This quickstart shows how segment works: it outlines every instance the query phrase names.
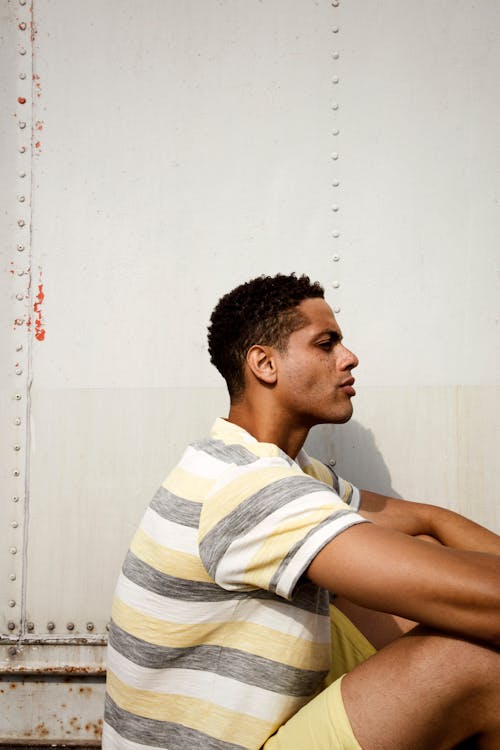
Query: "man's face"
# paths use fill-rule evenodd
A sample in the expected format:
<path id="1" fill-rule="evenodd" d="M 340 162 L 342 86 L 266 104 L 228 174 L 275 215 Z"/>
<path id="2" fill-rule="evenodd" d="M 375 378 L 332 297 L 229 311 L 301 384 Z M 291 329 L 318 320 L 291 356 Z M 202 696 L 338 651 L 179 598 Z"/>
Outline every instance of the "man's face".
<path id="1" fill-rule="evenodd" d="M 351 370 L 358 365 L 358 358 L 342 344 L 342 334 L 329 305 L 321 298 L 305 299 L 297 308 L 308 320 L 305 326 L 290 335 L 286 352 L 277 354 L 276 360 L 278 369 L 276 395 L 279 399 L 281 409 L 285 410 L 293 420 L 308 427 L 321 423 L 342 423 L 348 421 L 352 414 L 351 398 L 355 395 Z"/>

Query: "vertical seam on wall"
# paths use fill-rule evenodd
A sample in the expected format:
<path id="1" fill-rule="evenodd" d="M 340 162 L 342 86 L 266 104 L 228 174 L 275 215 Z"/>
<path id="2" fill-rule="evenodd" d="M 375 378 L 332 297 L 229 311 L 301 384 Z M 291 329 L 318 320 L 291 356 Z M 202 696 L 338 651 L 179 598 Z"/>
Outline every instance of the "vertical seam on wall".
<path id="1" fill-rule="evenodd" d="M 335 95 L 333 95 L 331 104 L 333 120 L 331 134 L 333 138 L 337 138 L 340 133 L 337 120 L 337 113 L 340 105 Z M 334 68 L 331 83 L 332 88 L 335 89 L 340 81 L 339 75 L 337 73 L 335 64 L 340 57 L 340 53 L 337 44 L 332 51 L 332 57 Z M 338 245 L 341 234 L 337 224 L 335 224 L 332 233 L 334 244 L 333 262 L 337 264 L 341 259 L 338 249 Z M 332 189 L 336 190 L 340 187 L 340 182 L 338 178 L 338 170 L 335 169 L 332 180 Z M 331 209 L 334 216 L 337 218 L 340 206 L 334 194 Z M 335 142 L 334 149 L 331 154 L 331 159 L 336 167 L 340 155 Z M 341 285 L 337 274 L 331 284 L 334 290 L 338 290 Z M 340 30 L 338 25 L 334 22 L 331 30 L 336 40 Z M 339 0 L 330 0 L 334 15 L 339 8 Z M 333 310 L 336 315 L 341 312 L 341 307 L 336 299 Z"/>
<path id="2" fill-rule="evenodd" d="M 26 630 L 26 613 L 27 605 L 26 601 L 27 587 L 30 508 L 30 476 L 31 454 L 31 390 L 33 377 L 32 373 L 33 365 L 33 340 L 32 327 L 30 326 L 28 331 L 27 344 L 27 371 L 26 394 L 25 425 L 26 445 L 25 452 L 24 513 L 23 536 L 21 599 L 21 619 L 20 636 L 24 637 Z M 30 160 L 29 171 L 29 298 L 30 311 L 33 309 L 33 270 L 32 266 L 33 256 L 33 196 L 34 190 L 33 167 L 34 134 L 35 112 L 35 91 L 34 87 L 35 51 L 34 37 L 35 21 L 35 0 L 33 0 L 30 7 L 31 19 L 29 28 L 31 51 L 31 126 L 29 156 Z"/>

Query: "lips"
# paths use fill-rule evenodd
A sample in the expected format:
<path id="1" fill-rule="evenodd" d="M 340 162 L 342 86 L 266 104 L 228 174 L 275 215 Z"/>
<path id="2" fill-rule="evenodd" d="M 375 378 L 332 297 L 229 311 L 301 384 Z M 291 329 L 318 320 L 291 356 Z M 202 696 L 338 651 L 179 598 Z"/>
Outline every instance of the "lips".
<path id="1" fill-rule="evenodd" d="M 353 378 L 349 378 L 349 379 L 343 382 L 340 386 L 340 387 L 344 392 L 344 393 L 350 397 L 356 396 L 356 392 L 353 386 L 355 379 Z"/>

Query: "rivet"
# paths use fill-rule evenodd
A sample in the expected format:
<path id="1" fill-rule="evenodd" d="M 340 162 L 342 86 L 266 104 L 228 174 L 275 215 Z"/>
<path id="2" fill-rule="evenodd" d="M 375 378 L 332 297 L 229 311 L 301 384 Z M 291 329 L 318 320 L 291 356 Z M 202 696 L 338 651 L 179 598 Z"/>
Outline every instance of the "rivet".
<path id="1" fill-rule="evenodd" d="M 47 630 L 49 631 L 53 631 L 55 628 L 55 623 L 51 621 L 50 620 L 47 624 Z"/>
<path id="2" fill-rule="evenodd" d="M 336 102 L 335 101 L 332 105 L 332 109 L 335 111 L 339 109 L 339 104 Z"/>
<path id="3" fill-rule="evenodd" d="M 18 124 L 20 129 L 25 129 L 26 127 L 26 122 L 24 121 L 20 121 Z"/>
<path id="4" fill-rule="evenodd" d="M 16 626 L 14 622 L 13 621 L 9 621 L 7 625 L 8 630 L 12 631 L 15 630 Z"/>
<path id="5" fill-rule="evenodd" d="M 17 553 L 17 548 L 15 547 L 10 547 L 9 552 L 11 553 L 9 554 L 16 555 Z"/>
<path id="6" fill-rule="evenodd" d="M 333 135 L 335 136 L 339 135 L 340 131 L 338 128 L 335 128 L 332 132 Z"/>
<path id="7" fill-rule="evenodd" d="M 25 80 L 27 76 L 26 77 L 26 73 L 23 72 L 19 74 L 19 79 L 24 80 Z"/>
<path id="8" fill-rule="evenodd" d="M 19 368 L 15 370 L 16 374 L 16 375 L 20 376 L 21 374 L 22 376 L 23 370 L 20 368 Z"/>
<path id="9" fill-rule="evenodd" d="M 10 525 L 11 525 L 12 528 L 18 528 L 19 525 L 17 521 L 12 521 Z"/>
<path id="10" fill-rule="evenodd" d="M 14 608 L 16 605 L 16 601 L 14 600 L 9 600 L 8 605 L 10 608 Z"/>
<path id="11" fill-rule="evenodd" d="M 17 247 L 18 252 L 23 252 L 25 250 L 25 246 L 21 244 L 20 243 Z"/>
<path id="12" fill-rule="evenodd" d="M 19 54 L 23 56 L 26 55 L 27 51 L 26 48 L 20 48 L 19 50 Z"/>
<path id="13" fill-rule="evenodd" d="M 28 631 L 31 632 L 33 631 L 35 627 L 33 622 L 30 621 L 29 623 L 28 621 L 26 626 Z"/>
<path id="14" fill-rule="evenodd" d="M 336 26 L 332 28 L 332 32 L 334 33 L 338 33 L 339 32 L 339 28 L 340 27 Z"/>
<path id="15" fill-rule="evenodd" d="M 25 146 L 21 146 L 19 149 L 19 152 L 23 154 L 24 153 L 26 152 L 26 148 Z"/>
<path id="16" fill-rule="evenodd" d="M 18 201 L 21 203 L 25 202 L 26 199 L 24 195 L 20 195 L 19 197 L 18 195 Z"/>
<path id="17" fill-rule="evenodd" d="M 24 171 L 20 171 L 18 174 L 19 177 L 21 178 L 25 178 L 26 176 L 26 172 Z"/>
<path id="18" fill-rule="evenodd" d="M 333 283 L 332 281 L 332 287 L 336 289 L 340 287 L 340 283 L 338 281 L 334 281 Z"/>
<path id="19" fill-rule="evenodd" d="M 339 5 L 339 0 L 332 0 L 331 4 L 332 4 L 333 7 L 338 7 Z"/>
<path id="20" fill-rule="evenodd" d="M 25 22 L 21 22 L 19 25 L 19 29 L 21 30 L 25 30 L 27 28 L 27 24 Z"/>
<path id="21" fill-rule="evenodd" d="M 24 97 L 18 97 L 18 102 L 19 104 L 24 105 L 26 102 L 26 98 Z"/>
<path id="22" fill-rule="evenodd" d="M 333 308 L 335 314 L 340 313 L 341 309 L 342 308 L 338 307 L 339 306 Z"/>
<path id="23" fill-rule="evenodd" d="M 18 652 L 16 647 L 15 646 L 11 646 L 8 648 L 8 652 L 9 656 L 16 656 Z"/>
<path id="24" fill-rule="evenodd" d="M 19 496 L 13 496 L 12 498 L 12 502 L 16 503 L 19 502 Z"/>
<path id="25" fill-rule="evenodd" d="M 340 55 L 338 51 L 335 51 L 332 55 L 333 59 L 337 60 L 338 58 L 339 60 Z"/>
<path id="26" fill-rule="evenodd" d="M 23 346 L 22 344 L 18 344 L 17 346 L 16 344 L 16 352 L 19 352 L 23 350 Z"/>
<path id="27" fill-rule="evenodd" d="M 74 630 L 75 626 L 73 622 L 68 622 L 66 626 L 67 630 L 72 631 Z"/>
<path id="28" fill-rule="evenodd" d="M 106 627 L 106 631 L 108 631 L 109 633 L 110 627 L 110 623 L 107 623 L 105 627 Z"/>
<path id="29" fill-rule="evenodd" d="M 20 401 L 22 399 L 22 395 L 18 393 L 16 394 L 15 395 L 15 400 Z M 16 323 L 18 322 L 17 320 Z"/>
<path id="30" fill-rule="evenodd" d="M 340 181 L 339 180 L 335 180 L 332 182 L 332 186 L 334 187 L 338 187 L 340 185 Z"/>
<path id="31" fill-rule="evenodd" d="M 17 444 L 16 443 L 13 447 L 14 451 L 19 451 L 21 450 L 21 446 Z"/>
<path id="32" fill-rule="evenodd" d="M 17 426 L 21 425 L 22 422 L 20 417 L 17 417 L 16 419 L 15 417 L 14 424 Z"/>
<path id="33" fill-rule="evenodd" d="M 22 228 L 23 227 L 25 226 L 25 220 L 23 219 L 19 219 L 17 223 L 18 223 L 18 226 Z"/>
<path id="34" fill-rule="evenodd" d="M 12 573 L 9 576 L 9 580 L 11 581 L 15 581 L 17 577 L 16 578 L 16 574 Z"/>
<path id="35" fill-rule="evenodd" d="M 86 627 L 87 631 L 92 632 L 94 629 L 94 624 L 92 622 L 88 622 L 86 625 Z"/>
<path id="36" fill-rule="evenodd" d="M 339 154 L 338 152 L 334 152 L 331 156 L 332 160 L 338 160 L 339 156 Z"/>
<path id="37" fill-rule="evenodd" d="M 332 233 L 332 237 L 337 238 L 341 237 L 340 236 L 340 232 L 338 230 L 334 230 Z"/>
<path id="38" fill-rule="evenodd" d="M 24 271 L 23 269 L 19 269 L 17 272 L 18 277 L 19 276 L 23 276 L 24 275 Z"/>
<path id="39" fill-rule="evenodd" d="M 339 76 L 335 76 L 332 78 L 332 82 L 335 84 L 338 84 L 340 79 Z"/>
<path id="40" fill-rule="evenodd" d="M 26 0 L 19 0 L 19 4 L 22 6 L 26 5 Z"/>
<path id="41" fill-rule="evenodd" d="M 332 259 L 333 259 L 334 262 L 338 262 L 340 260 L 340 256 L 338 255 L 334 255 Z"/>
<path id="42" fill-rule="evenodd" d="M 333 205 L 332 207 L 332 211 L 334 212 L 338 212 L 339 210 L 339 206 L 337 205 Z"/>
<path id="43" fill-rule="evenodd" d="M 13 473 L 13 476 L 17 478 L 18 477 L 20 476 L 20 470 L 18 469 L 14 469 L 12 473 Z"/>
<path id="44" fill-rule="evenodd" d="M 16 298 L 18 301 L 22 301 L 24 298 L 23 294 L 19 294 L 21 293 L 17 294 L 16 293 Z"/>

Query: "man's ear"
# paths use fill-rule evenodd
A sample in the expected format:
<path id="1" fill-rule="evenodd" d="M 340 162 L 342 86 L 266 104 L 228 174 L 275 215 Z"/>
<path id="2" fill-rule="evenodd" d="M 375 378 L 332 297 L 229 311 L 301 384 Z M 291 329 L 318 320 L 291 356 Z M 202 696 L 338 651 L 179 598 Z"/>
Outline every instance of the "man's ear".
<path id="1" fill-rule="evenodd" d="M 254 345 L 248 350 L 246 358 L 247 364 L 250 370 L 258 380 L 265 384 L 272 385 L 277 381 L 277 372 L 275 354 L 273 347 L 260 345 Z"/>

